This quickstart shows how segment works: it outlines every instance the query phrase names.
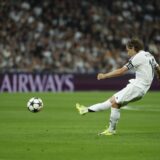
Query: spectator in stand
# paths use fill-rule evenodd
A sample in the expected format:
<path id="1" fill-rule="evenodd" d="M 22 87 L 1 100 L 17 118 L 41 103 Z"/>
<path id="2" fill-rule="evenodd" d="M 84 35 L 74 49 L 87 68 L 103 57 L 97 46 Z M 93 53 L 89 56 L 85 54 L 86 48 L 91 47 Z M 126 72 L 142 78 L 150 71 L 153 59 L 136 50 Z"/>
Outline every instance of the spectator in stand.
<path id="1" fill-rule="evenodd" d="M 145 6 L 141 0 L 122 1 L 118 0 L 113 1 L 105 0 L 100 1 L 96 0 L 84 0 L 80 1 L 68 0 L 58 0 L 38 1 L 34 0 L 30 1 L 25 1 L 21 0 L 17 1 L 12 1 L 6 0 L 0 4 L 0 38 L 0 72 L 19 72 L 23 71 L 28 72 L 38 72 L 45 71 L 61 73 L 92 73 L 102 71 L 110 71 L 115 69 L 126 63 L 127 59 L 124 48 L 127 40 L 134 35 L 136 35 L 144 41 L 145 46 L 148 46 L 148 49 L 155 57 L 160 64 L 160 15 L 158 14 L 160 9 L 158 0 L 145 1 Z"/>

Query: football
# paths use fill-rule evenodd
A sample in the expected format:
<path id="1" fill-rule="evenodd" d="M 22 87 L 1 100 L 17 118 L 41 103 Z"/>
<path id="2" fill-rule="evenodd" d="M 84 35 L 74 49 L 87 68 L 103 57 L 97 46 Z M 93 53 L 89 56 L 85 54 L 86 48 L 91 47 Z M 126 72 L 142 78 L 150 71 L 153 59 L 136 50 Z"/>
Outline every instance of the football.
<path id="1" fill-rule="evenodd" d="M 34 113 L 41 111 L 41 110 L 43 107 L 43 103 L 42 99 L 37 97 L 34 97 L 30 99 L 29 100 L 27 104 L 27 106 L 28 110 Z"/>

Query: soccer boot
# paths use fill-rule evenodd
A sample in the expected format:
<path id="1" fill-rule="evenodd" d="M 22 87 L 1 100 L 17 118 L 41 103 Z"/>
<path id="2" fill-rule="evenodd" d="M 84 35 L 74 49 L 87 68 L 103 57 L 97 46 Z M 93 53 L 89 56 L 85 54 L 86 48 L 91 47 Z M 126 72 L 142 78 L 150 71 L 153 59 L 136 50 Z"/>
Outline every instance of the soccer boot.
<path id="1" fill-rule="evenodd" d="M 84 106 L 77 103 L 76 106 L 77 109 L 80 115 L 83 115 L 87 113 L 88 112 L 88 108 Z"/>
<path id="2" fill-rule="evenodd" d="M 116 133 L 116 131 L 115 130 L 111 130 L 107 129 L 102 132 L 97 135 L 107 135 L 105 136 L 115 135 Z"/>

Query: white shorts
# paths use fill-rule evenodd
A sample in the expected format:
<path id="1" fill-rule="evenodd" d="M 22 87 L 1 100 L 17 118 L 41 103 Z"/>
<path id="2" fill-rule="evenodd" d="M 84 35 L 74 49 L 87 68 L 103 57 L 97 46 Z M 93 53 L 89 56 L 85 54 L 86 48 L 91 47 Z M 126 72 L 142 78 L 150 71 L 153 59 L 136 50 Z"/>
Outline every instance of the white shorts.
<path id="1" fill-rule="evenodd" d="M 116 103 L 121 105 L 122 106 L 123 106 L 129 103 L 129 102 L 133 102 L 138 100 L 142 98 L 144 96 L 145 92 L 140 88 L 130 83 L 125 87 L 125 88 L 114 94 L 115 99 Z"/>

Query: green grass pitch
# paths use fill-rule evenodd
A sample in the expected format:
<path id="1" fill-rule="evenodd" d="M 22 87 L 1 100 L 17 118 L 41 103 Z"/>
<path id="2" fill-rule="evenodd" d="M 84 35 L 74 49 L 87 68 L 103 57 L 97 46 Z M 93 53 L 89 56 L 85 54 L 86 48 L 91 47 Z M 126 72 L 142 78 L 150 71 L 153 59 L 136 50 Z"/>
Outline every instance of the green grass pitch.
<path id="1" fill-rule="evenodd" d="M 12 94 L 6 93 L 1 93 L 0 96 L 1 103 L 0 104 L 0 160 L 159 160 L 160 158 L 160 92 L 149 92 L 143 99 L 138 102 L 129 104 L 129 110 L 121 109 L 121 118 L 118 125 L 118 134 L 114 136 L 98 136 L 97 133 L 103 130 L 105 126 L 108 122 L 110 110 L 102 112 L 92 113 L 82 116 L 78 114 L 75 108 L 75 103 L 79 102 L 83 104 L 88 105 L 103 101 L 112 95 L 115 92 L 76 92 L 72 93 L 16 93 Z M 29 98 L 34 97 L 35 96 L 42 98 L 44 105 L 44 109 L 38 113 L 32 113 L 27 110 L 26 104 Z"/>

